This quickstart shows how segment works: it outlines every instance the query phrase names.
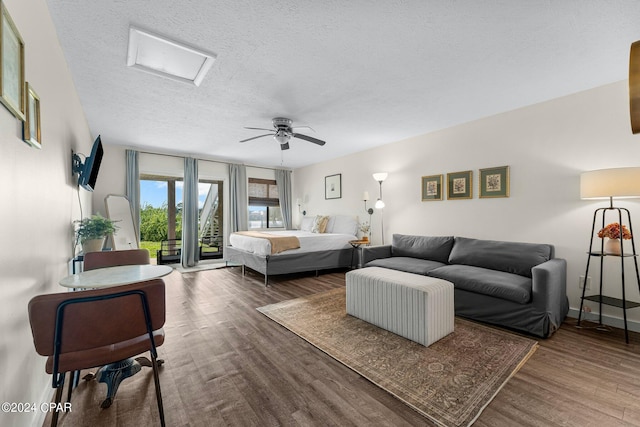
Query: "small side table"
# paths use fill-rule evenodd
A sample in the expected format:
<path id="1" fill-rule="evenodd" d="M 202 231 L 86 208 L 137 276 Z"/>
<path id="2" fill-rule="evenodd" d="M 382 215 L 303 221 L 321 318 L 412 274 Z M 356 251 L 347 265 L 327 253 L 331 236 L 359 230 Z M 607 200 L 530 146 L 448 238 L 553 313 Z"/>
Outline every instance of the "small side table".
<path id="1" fill-rule="evenodd" d="M 353 248 L 351 260 L 351 267 L 353 270 L 354 266 L 354 255 L 357 251 L 358 255 L 358 259 L 355 268 L 361 268 L 361 258 L 362 260 L 361 251 L 358 249 L 362 246 L 366 246 L 370 245 L 370 240 L 352 240 L 348 242 L 352 247 Z"/>

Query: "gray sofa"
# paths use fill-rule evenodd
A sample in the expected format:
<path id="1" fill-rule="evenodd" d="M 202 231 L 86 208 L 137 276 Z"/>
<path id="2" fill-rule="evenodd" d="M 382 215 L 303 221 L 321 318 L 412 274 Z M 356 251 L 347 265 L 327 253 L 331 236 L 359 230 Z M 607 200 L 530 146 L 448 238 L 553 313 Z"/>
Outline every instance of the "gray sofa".
<path id="1" fill-rule="evenodd" d="M 553 245 L 471 239 L 462 237 L 444 236 L 421 236 L 394 234 L 391 245 L 362 248 L 362 263 L 365 267 L 375 266 L 435 277 L 454 283 L 455 311 L 456 315 L 525 332 L 545 338 L 557 330 L 566 316 L 569 308 L 566 293 L 566 260 L 555 258 Z"/>

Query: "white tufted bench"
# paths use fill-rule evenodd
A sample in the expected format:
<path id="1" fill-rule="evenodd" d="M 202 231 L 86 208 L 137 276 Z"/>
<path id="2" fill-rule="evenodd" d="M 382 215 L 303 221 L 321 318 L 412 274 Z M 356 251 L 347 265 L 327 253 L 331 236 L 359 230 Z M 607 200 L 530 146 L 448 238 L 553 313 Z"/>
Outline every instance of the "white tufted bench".
<path id="1" fill-rule="evenodd" d="M 452 283 L 441 279 L 378 267 L 368 267 L 350 271 L 346 275 L 346 309 L 347 313 L 389 331 L 426 346 L 428 346 L 452 332 L 454 328 L 454 287 Z"/>

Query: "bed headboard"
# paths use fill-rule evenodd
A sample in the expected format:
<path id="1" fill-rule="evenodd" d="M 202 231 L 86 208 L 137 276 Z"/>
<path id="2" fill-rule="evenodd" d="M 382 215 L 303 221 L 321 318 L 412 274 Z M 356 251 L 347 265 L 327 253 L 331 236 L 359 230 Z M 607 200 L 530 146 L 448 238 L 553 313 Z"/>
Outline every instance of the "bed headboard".
<path id="1" fill-rule="evenodd" d="M 329 215 L 329 219 L 324 233 L 350 234 L 351 235 L 357 236 L 359 228 L 358 216 L 348 215 Z M 307 216 L 302 219 L 300 227 L 301 231 L 311 231 L 316 216 Z"/>

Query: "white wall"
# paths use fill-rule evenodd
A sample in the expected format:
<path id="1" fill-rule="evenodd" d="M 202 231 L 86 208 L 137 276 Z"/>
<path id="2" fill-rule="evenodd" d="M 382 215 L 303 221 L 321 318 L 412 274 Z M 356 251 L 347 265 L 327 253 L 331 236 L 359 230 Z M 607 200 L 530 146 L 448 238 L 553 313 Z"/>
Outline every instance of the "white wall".
<path id="1" fill-rule="evenodd" d="M 72 256 L 73 234 L 72 221 L 80 218 L 78 192 L 71 176 L 71 150 L 88 154 L 93 141 L 54 29 L 45 0 L 3 0 L 26 45 L 26 78 L 41 98 L 42 150 L 37 150 L 22 142 L 21 124 L 0 104 L 0 195 L 3 202 L 0 217 L 2 243 L 0 249 L 0 323 L 2 330 L 0 337 L 0 402 L 49 402 L 52 393 L 51 378 L 44 370 L 45 358 L 37 355 L 33 346 L 27 314 L 27 302 L 36 294 L 65 291 L 58 284 L 59 280 L 67 275 L 67 263 Z M 45 417 L 42 412 L 22 414 L 0 413 L 0 425 L 37 425 Z M 91 210 L 90 194 L 81 189 L 80 196 L 85 213 Z"/>
<path id="2" fill-rule="evenodd" d="M 391 144 L 323 163 L 295 170 L 294 198 L 306 198 L 308 215 L 323 213 L 358 214 L 361 219 L 367 219 L 361 194 L 366 190 L 374 200 L 378 194 L 378 184 L 371 178 L 374 172 L 388 172 L 389 176 L 383 184 L 385 239 L 390 244 L 392 233 L 435 235 L 451 235 L 500 240 L 550 243 L 556 246 L 556 255 L 568 260 L 568 293 L 571 307 L 579 308 L 578 276 L 584 274 L 594 208 L 607 206 L 605 202 L 579 200 L 579 173 L 587 170 L 640 165 L 640 136 L 632 136 L 629 123 L 627 81 L 617 83 Z M 473 169 L 474 199 L 421 202 L 421 176 L 454 172 Z M 499 199 L 478 199 L 478 169 L 504 165 L 511 167 L 511 197 Z M 343 196 L 337 200 L 324 200 L 324 176 L 342 172 Z M 604 291 L 611 296 L 620 296 L 619 260 L 607 259 L 605 271 L 612 272 Z M 637 201 L 623 200 L 615 204 L 630 209 L 640 239 L 640 205 Z M 380 211 L 373 215 L 373 242 L 380 244 Z M 627 298 L 640 301 L 637 283 L 633 279 L 627 286 Z M 634 277 L 633 262 L 628 262 L 626 271 L 628 280 Z M 619 309 L 607 308 L 604 313 L 618 317 L 622 314 Z M 640 311 L 628 310 L 632 319 L 640 321 Z M 595 278 L 598 270 L 593 268 L 589 275 Z"/>

